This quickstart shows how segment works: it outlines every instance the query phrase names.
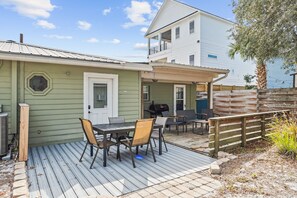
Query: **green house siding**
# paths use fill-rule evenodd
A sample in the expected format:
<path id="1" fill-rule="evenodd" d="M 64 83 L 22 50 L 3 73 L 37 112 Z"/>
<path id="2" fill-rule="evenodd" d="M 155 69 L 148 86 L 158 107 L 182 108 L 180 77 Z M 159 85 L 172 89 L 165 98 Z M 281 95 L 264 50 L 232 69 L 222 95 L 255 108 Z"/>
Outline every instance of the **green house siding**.
<path id="1" fill-rule="evenodd" d="M 174 90 L 174 84 L 172 83 L 148 83 L 146 82 L 142 84 L 144 85 L 148 85 L 150 88 L 150 100 L 148 101 L 144 101 L 144 110 L 148 109 L 153 100 L 155 104 L 168 104 L 169 106 L 170 113 L 173 114 L 174 104 L 174 94 L 173 96 Z M 196 109 L 196 90 L 195 85 L 186 85 L 186 109 Z M 149 114 L 145 113 L 145 117 L 149 117 Z"/>
<path id="2" fill-rule="evenodd" d="M 140 97 L 139 72 L 135 71 L 128 71 L 93 68 L 61 65 L 30 63 L 24 63 L 24 79 L 34 72 L 45 72 L 52 80 L 52 89 L 48 94 L 41 96 L 32 95 L 32 93 L 25 89 L 24 94 L 24 102 L 30 105 L 29 142 L 30 145 L 52 144 L 53 143 L 66 142 L 80 140 L 83 138 L 83 133 L 78 118 L 83 116 L 83 76 L 84 72 L 88 72 L 114 74 L 118 74 L 119 80 L 119 115 L 125 117 L 127 121 L 131 121 L 140 118 Z"/>
<path id="3" fill-rule="evenodd" d="M 12 137 L 12 133 L 14 133 L 17 131 L 12 131 L 11 123 L 11 116 L 12 100 L 11 93 L 12 87 L 11 89 L 12 81 L 12 77 L 11 79 L 12 74 L 11 65 L 11 61 L 1 61 L 0 59 L 0 106 L 2 103 L 3 107 L 2 111 L 8 113 L 8 125 L 9 137 L 9 141 Z"/>

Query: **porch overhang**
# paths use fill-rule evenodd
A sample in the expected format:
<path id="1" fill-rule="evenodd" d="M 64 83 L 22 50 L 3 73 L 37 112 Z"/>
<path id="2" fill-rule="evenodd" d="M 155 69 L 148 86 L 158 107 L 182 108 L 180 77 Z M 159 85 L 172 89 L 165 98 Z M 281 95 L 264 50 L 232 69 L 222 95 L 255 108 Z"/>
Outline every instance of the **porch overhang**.
<path id="1" fill-rule="evenodd" d="M 220 77 L 220 75 L 227 75 L 230 71 L 226 69 L 208 68 L 209 67 L 193 66 L 180 64 L 166 63 L 153 62 L 148 64 L 153 67 L 153 71 L 142 71 L 141 74 L 142 80 L 145 82 L 156 82 L 181 83 L 185 84 L 202 83 L 212 82 L 216 79 Z"/>

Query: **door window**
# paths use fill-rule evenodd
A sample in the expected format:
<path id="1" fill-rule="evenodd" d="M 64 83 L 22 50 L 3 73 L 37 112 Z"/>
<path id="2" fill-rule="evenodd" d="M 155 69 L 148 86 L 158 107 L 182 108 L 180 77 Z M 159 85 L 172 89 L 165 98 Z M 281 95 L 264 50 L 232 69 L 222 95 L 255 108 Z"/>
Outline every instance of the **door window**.
<path id="1" fill-rule="evenodd" d="M 94 108 L 107 108 L 107 84 L 102 84 L 94 83 L 93 90 L 94 90 L 93 94 L 94 92 L 94 101 L 93 99 L 94 103 Z"/>

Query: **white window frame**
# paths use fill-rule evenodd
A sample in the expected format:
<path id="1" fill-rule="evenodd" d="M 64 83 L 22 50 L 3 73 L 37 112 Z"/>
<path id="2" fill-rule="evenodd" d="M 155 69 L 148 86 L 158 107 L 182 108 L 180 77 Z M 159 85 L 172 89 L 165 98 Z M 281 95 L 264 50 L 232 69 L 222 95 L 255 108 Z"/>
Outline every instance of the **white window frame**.
<path id="1" fill-rule="evenodd" d="M 142 92 L 143 96 L 143 101 L 150 101 L 150 86 L 148 85 L 143 85 L 143 94 Z M 145 91 L 144 87 L 147 87 L 147 91 Z M 145 93 L 147 96 L 147 98 L 145 98 Z"/>

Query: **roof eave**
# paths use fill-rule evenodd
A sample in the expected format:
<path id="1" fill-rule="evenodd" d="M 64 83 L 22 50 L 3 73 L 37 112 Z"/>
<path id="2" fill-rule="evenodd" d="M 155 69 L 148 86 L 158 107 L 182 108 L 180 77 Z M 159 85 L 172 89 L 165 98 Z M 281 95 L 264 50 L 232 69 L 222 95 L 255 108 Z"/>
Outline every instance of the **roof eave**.
<path id="1" fill-rule="evenodd" d="M 150 65 L 146 64 L 132 63 L 116 63 L 102 62 L 96 61 L 80 60 L 63 58 L 49 57 L 33 55 L 24 54 L 0 52 L 0 60 L 4 60 L 21 61 L 28 62 L 47 63 L 54 64 L 67 65 L 80 66 L 91 67 L 104 68 L 117 69 L 124 70 L 143 71 L 152 71 L 153 69 Z"/>

